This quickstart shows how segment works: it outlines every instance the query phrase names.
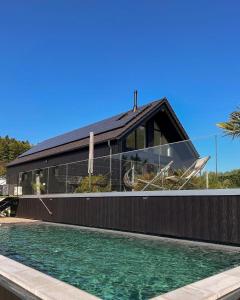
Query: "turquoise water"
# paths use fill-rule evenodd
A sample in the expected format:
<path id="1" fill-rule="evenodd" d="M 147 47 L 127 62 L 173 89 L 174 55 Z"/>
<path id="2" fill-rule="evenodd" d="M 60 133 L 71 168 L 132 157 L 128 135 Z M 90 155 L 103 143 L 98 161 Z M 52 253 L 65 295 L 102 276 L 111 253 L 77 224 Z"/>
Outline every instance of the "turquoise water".
<path id="1" fill-rule="evenodd" d="M 148 299 L 152 297 L 169 291 L 235 266 L 240 265 L 240 252 L 224 251 L 194 246 L 189 246 L 154 240 L 129 237 L 113 234 L 51 225 L 33 224 L 29 225 L 11 225 L 0 227 L 0 253 L 6 256 L 80 288 L 101 298 L 114 300 L 129 299 Z"/>

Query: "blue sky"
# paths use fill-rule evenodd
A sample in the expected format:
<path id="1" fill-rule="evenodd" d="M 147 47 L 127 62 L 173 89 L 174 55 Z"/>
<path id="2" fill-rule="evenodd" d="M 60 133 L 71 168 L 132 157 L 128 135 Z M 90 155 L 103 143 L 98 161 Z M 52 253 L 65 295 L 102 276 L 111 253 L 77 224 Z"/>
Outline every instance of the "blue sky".
<path id="1" fill-rule="evenodd" d="M 220 132 L 214 124 L 227 118 L 229 113 L 240 105 L 240 1 L 212 1 L 124 0 L 118 1 L 92 0 L 84 1 L 78 0 L 4 1 L 0 0 L 0 107 L 1 111 L 0 126 L 0 135 L 7 135 L 35 143 L 47 138 L 82 126 L 131 108 L 133 90 L 138 88 L 140 105 L 166 95 L 191 138 L 210 135 Z M 239 141 L 228 141 L 232 148 L 240 150 Z"/>

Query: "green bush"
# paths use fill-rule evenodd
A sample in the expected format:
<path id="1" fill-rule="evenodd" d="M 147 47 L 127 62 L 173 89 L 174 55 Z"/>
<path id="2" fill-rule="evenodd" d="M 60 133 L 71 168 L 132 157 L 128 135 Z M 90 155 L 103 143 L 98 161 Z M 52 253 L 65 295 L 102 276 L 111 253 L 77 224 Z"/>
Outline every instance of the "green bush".
<path id="1" fill-rule="evenodd" d="M 100 174 L 100 175 L 95 176 L 91 176 L 91 187 L 90 189 L 89 180 L 89 176 L 83 177 L 79 185 L 75 190 L 75 193 L 94 192 L 106 192 L 110 191 L 110 188 L 107 177 Z"/>

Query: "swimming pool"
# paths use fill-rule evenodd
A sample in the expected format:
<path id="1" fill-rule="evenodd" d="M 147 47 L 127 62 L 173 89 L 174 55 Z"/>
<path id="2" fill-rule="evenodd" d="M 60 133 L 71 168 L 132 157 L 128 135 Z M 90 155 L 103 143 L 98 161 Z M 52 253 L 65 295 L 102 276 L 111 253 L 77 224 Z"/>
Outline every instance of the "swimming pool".
<path id="1" fill-rule="evenodd" d="M 175 243 L 156 239 L 149 239 L 90 230 L 44 224 L 16 225 L 0 226 L 0 254 L 1 254 L 34 268 L 104 299 L 147 299 L 236 266 L 240 265 L 240 252 L 199 246 Z"/>

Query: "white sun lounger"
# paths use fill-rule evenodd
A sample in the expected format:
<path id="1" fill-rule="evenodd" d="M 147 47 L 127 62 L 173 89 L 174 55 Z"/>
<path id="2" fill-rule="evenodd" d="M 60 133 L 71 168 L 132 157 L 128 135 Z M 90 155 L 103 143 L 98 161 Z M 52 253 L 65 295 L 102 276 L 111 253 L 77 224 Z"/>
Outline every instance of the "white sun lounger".
<path id="1" fill-rule="evenodd" d="M 165 178 L 167 180 L 177 184 L 179 183 L 180 185 L 178 189 L 179 190 L 181 190 L 189 181 L 200 173 L 203 169 L 207 163 L 210 158 L 210 156 L 205 157 L 201 158 L 200 158 L 195 161 L 180 177 L 178 176 L 169 176 Z"/>

